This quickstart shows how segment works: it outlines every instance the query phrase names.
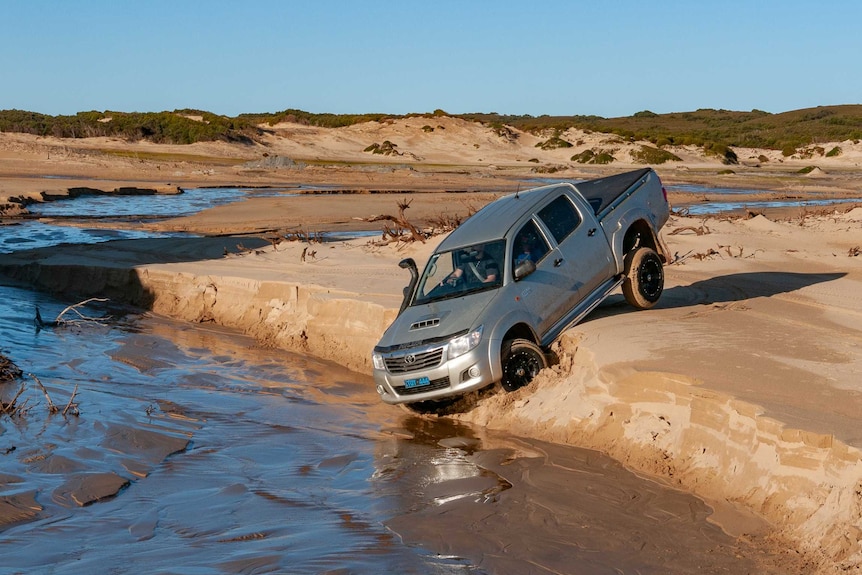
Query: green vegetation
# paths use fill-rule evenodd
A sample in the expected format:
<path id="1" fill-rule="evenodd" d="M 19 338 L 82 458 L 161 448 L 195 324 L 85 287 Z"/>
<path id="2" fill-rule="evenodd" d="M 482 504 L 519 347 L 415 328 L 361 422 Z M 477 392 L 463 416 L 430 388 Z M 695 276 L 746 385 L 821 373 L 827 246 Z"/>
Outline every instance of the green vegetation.
<path id="1" fill-rule="evenodd" d="M 613 155 L 614 150 L 605 150 L 601 149 L 597 151 L 594 149 L 589 149 L 575 155 L 570 158 L 571 161 L 587 164 L 608 164 L 614 161 L 615 157 Z"/>
<path id="2" fill-rule="evenodd" d="M 826 157 L 836 157 L 841 155 L 842 151 L 841 147 L 835 146 L 837 147 L 833 147 L 830 151 L 825 154 Z"/>
<path id="3" fill-rule="evenodd" d="M 636 162 L 646 164 L 662 164 L 669 161 L 682 161 L 681 158 L 670 152 L 654 147 L 641 145 L 639 150 L 631 152 L 632 157 Z"/>
<path id="4" fill-rule="evenodd" d="M 721 158 L 723 163 L 728 164 L 738 164 L 738 156 L 727 144 L 716 142 L 711 142 L 704 145 L 703 149 L 706 154 L 717 156 Z"/>
<path id="5" fill-rule="evenodd" d="M 535 147 L 538 147 L 544 150 L 548 150 L 564 148 L 568 148 L 573 147 L 571 143 L 563 139 L 558 136 L 553 136 L 547 140 L 542 142 L 537 143 Z"/>
<path id="6" fill-rule="evenodd" d="M 459 117 L 490 123 L 497 122 L 535 134 L 552 128 L 560 133 L 572 127 L 593 132 L 612 133 L 629 140 L 645 140 L 657 145 L 689 145 L 713 147 L 717 144 L 738 147 L 757 147 L 779 150 L 789 146 L 795 149 L 817 143 L 862 139 L 862 105 L 821 106 L 820 107 L 773 114 L 758 110 L 743 112 L 710 109 L 664 114 L 656 114 L 647 110 L 629 117 L 607 118 L 596 116 L 502 116 L 498 114 L 464 114 Z"/>
<path id="7" fill-rule="evenodd" d="M 386 139 L 382 144 L 374 143 L 370 145 L 364 149 L 365 152 L 369 152 L 374 154 L 391 155 L 402 155 L 397 150 L 397 145 Z"/>
<path id="8" fill-rule="evenodd" d="M 812 172 L 815 168 L 815 166 L 806 166 L 797 171 L 797 173 L 802 174 L 808 174 Z"/>
<path id="9" fill-rule="evenodd" d="M 609 118 L 582 115 L 562 116 L 501 115 L 496 113 L 476 113 L 453 115 L 439 109 L 430 113 L 401 115 L 375 114 L 317 114 L 291 109 L 273 113 L 245 114 L 232 118 L 197 110 L 179 110 L 155 113 L 81 112 L 73 116 L 53 116 L 18 110 L 0 110 L 0 131 L 73 138 L 96 136 L 120 137 L 131 140 L 144 139 L 160 143 L 186 143 L 219 140 L 251 143 L 264 134 L 265 127 L 287 122 L 329 128 L 337 128 L 370 121 L 383 122 L 401 118 L 430 118 L 449 116 L 483 123 L 502 137 L 513 139 L 517 136 L 510 128 L 536 134 L 551 131 L 558 135 L 571 128 L 610 134 L 627 141 L 649 141 L 658 148 L 670 145 L 694 145 L 723 157 L 730 164 L 737 162 L 723 151 L 731 147 L 756 147 L 779 150 L 787 156 L 796 154 L 798 150 L 815 150 L 818 143 L 862 140 L 862 104 L 818 107 L 774 114 L 758 110 L 747 112 L 710 109 L 664 114 L 643 110 L 629 117 Z M 543 143 L 549 146 L 566 141 L 556 136 Z"/>
<path id="10" fill-rule="evenodd" d="M 28 133 L 43 136 L 48 135 L 63 138 L 77 138 L 101 136 L 123 138 L 129 140 L 147 140 L 158 143 L 187 144 L 202 141 L 224 141 L 249 143 L 262 134 L 262 130 L 252 123 L 246 121 L 194 110 L 179 110 L 172 112 L 148 113 L 97 112 L 81 112 L 74 116 L 52 116 L 16 110 L 0 111 L 0 131 Z"/>

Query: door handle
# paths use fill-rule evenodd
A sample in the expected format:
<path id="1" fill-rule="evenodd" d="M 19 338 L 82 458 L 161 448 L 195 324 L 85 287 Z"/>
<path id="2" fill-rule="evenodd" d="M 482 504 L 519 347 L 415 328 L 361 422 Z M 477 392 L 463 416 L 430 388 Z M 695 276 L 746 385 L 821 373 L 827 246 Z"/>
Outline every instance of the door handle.
<path id="1" fill-rule="evenodd" d="M 563 262 L 564 261 L 563 258 L 558 258 L 554 260 L 554 267 L 560 267 L 560 266 Z"/>
<path id="2" fill-rule="evenodd" d="M 588 230 L 588 235 L 589 237 L 593 237 L 597 231 L 596 228 L 592 228 Z"/>

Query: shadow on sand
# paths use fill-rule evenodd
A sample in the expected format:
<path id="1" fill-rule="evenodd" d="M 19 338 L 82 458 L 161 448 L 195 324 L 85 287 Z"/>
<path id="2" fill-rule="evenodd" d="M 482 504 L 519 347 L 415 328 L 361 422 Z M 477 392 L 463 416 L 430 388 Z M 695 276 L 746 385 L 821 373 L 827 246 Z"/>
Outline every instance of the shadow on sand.
<path id="1" fill-rule="evenodd" d="M 833 281 L 845 277 L 846 273 L 752 272 L 718 276 L 683 286 L 676 286 L 665 290 L 655 309 L 670 309 L 701 305 L 709 305 L 742 301 L 762 297 L 769 297 L 779 294 L 788 293 L 817 284 Z M 610 298 L 584 321 L 603 317 L 607 317 L 632 311 L 620 294 Z"/>

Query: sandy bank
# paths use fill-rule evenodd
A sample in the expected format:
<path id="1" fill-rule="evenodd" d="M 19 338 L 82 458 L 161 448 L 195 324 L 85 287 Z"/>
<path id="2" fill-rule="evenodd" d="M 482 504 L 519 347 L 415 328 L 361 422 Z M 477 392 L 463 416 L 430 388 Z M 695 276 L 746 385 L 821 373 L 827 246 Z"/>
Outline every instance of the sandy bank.
<path id="1" fill-rule="evenodd" d="M 667 268 L 667 289 L 657 309 L 634 313 L 616 295 L 558 342 L 559 364 L 543 373 L 530 387 L 514 394 L 494 394 L 460 416 L 464 420 L 530 437 L 603 450 L 635 469 L 661 478 L 715 503 L 714 519 L 735 535 L 768 533 L 778 541 L 790 541 L 820 570 L 859 569 L 862 562 L 862 443 L 858 415 L 862 410 L 862 298 L 862 258 L 856 255 L 862 242 L 862 212 L 809 215 L 789 221 L 673 218 L 664 235 L 678 261 Z M 209 238 L 197 240 L 149 240 L 57 248 L 1 256 L 0 271 L 46 289 L 82 296 L 100 295 L 127 301 L 169 316 L 195 322 L 212 322 L 240 330 L 271 346 L 305 351 L 368 374 L 370 350 L 397 311 L 408 275 L 396 263 L 407 255 L 423 261 L 436 243 L 375 247 L 365 239 L 321 245 L 244 239 Z"/>

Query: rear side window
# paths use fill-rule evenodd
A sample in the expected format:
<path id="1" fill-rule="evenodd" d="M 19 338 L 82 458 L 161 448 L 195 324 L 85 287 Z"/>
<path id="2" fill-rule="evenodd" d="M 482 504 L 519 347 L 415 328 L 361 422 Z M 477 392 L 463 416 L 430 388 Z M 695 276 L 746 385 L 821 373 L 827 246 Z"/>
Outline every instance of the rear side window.
<path id="1" fill-rule="evenodd" d="M 581 219 L 573 204 L 565 195 L 561 195 L 547 206 L 538 212 L 538 215 L 550 231 L 558 244 L 560 243 L 574 231 L 580 223 Z"/>
<path id="2" fill-rule="evenodd" d="M 547 240 L 543 236 L 534 222 L 531 219 L 527 224 L 522 227 L 515 236 L 513 251 L 513 268 L 527 259 L 531 260 L 535 264 L 539 262 L 550 250 Z"/>

